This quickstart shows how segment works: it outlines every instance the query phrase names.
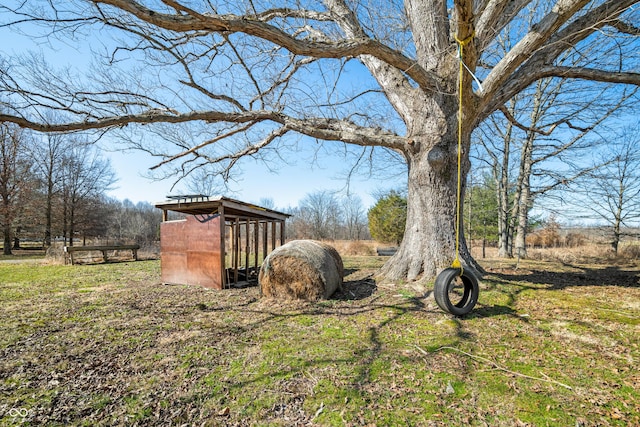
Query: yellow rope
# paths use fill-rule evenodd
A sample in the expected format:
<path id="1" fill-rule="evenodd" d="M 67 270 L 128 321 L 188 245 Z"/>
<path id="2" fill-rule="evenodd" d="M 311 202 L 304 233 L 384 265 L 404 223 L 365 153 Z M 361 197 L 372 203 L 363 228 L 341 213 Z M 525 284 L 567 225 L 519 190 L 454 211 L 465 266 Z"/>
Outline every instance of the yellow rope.
<path id="1" fill-rule="evenodd" d="M 458 88 L 459 98 L 458 121 L 458 137 L 457 160 L 457 184 L 456 207 L 456 226 L 455 224 L 456 239 L 455 258 L 452 263 L 452 267 L 460 269 L 460 275 L 463 275 L 463 268 L 459 257 L 460 239 L 460 221 L 461 193 L 461 173 L 462 151 L 462 136 L 463 100 L 463 78 L 464 72 L 463 53 L 463 49 L 473 38 L 475 34 L 473 34 L 464 40 L 459 40 L 456 34 L 455 39 L 458 44 L 459 54 L 459 74 L 458 78 L 459 82 Z"/>

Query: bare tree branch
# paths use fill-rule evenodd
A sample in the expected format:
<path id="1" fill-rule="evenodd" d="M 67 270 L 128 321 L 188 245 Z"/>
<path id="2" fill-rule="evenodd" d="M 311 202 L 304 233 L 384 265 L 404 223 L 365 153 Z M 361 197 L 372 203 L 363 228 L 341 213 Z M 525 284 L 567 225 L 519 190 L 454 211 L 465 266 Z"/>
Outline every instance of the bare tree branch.
<path id="1" fill-rule="evenodd" d="M 270 121 L 286 126 L 291 130 L 310 136 L 327 140 L 342 141 L 359 145 L 378 145 L 400 150 L 404 145 L 406 139 L 383 130 L 360 126 L 344 120 L 313 118 L 303 120 L 287 116 L 281 113 L 269 111 L 253 111 L 237 113 L 214 111 L 205 111 L 180 114 L 166 113 L 166 111 L 155 109 L 136 115 L 126 115 L 89 121 L 60 124 L 50 124 L 34 122 L 22 117 L 5 114 L 0 114 L 0 122 L 12 122 L 22 127 L 44 132 L 68 132 L 126 126 L 132 123 L 144 124 L 157 123 L 184 123 L 196 121 L 238 123 L 242 123 Z"/>
<path id="2" fill-rule="evenodd" d="M 96 0 L 95 4 L 108 4 L 130 13 L 139 19 L 161 28 L 177 32 L 185 32 L 202 30 L 226 33 L 241 33 L 261 38 L 284 48 L 297 55 L 309 56 L 317 58 L 340 58 L 352 56 L 371 55 L 397 68 L 408 75 L 425 90 L 436 90 L 439 84 L 432 74 L 428 73 L 412 59 L 372 39 L 365 37 L 328 42 L 328 41 L 300 40 L 273 26 L 249 16 L 203 14 L 185 15 L 171 15 L 153 10 L 133 0 Z"/>
<path id="3" fill-rule="evenodd" d="M 156 169 L 164 165 L 187 155 L 195 153 L 202 148 L 206 146 L 222 140 L 238 133 L 243 132 L 247 130 L 255 124 L 255 122 L 251 122 L 243 126 L 239 127 L 229 132 L 227 132 L 212 139 L 206 141 L 173 156 L 169 157 L 156 165 L 150 168 L 152 170 Z"/>
<path id="4" fill-rule="evenodd" d="M 572 18 L 577 11 L 590 1 L 588 0 L 559 0 L 548 14 L 537 24 L 517 43 L 491 71 L 483 83 L 484 93 L 484 97 L 491 97 L 513 73 L 516 70 L 538 50 L 554 33 L 559 28 L 571 18 Z"/>
<path id="5" fill-rule="evenodd" d="M 214 158 L 205 157 L 208 162 L 212 164 L 218 164 L 228 160 L 229 162 L 223 169 L 222 174 L 225 180 L 227 180 L 231 171 L 237 162 L 247 156 L 250 156 L 257 153 L 262 149 L 270 144 L 275 140 L 285 135 L 289 130 L 286 125 L 271 132 L 268 136 L 258 143 L 247 146 L 246 148 L 237 152 L 228 154 Z"/>
<path id="6" fill-rule="evenodd" d="M 558 125 L 560 123 L 556 123 L 549 127 L 549 129 L 545 130 L 537 128 L 526 126 L 520 123 L 513 115 L 506 106 L 501 106 L 499 109 L 511 124 L 526 132 L 531 132 L 546 136 L 551 135 Z"/>
<path id="7" fill-rule="evenodd" d="M 484 111 L 479 118 L 483 119 L 489 113 L 537 80 L 553 76 L 568 78 L 579 78 L 597 81 L 639 85 L 640 81 L 639 73 L 608 70 L 598 70 L 593 68 L 572 66 L 575 72 L 552 64 L 564 52 L 574 49 L 579 42 L 585 39 L 604 26 L 620 22 L 617 17 L 635 3 L 635 0 L 608 0 L 596 8 L 588 11 L 555 34 L 551 32 L 546 32 L 546 40 L 541 40 L 527 50 L 524 41 L 527 36 L 510 51 L 509 56 L 516 56 L 519 48 L 521 54 L 518 61 L 510 69 L 506 66 L 506 57 L 500 62 L 505 64 L 503 68 L 494 67 L 489 76 L 483 83 L 485 104 Z M 535 26 L 529 34 L 538 33 L 538 26 Z"/>
<path id="8" fill-rule="evenodd" d="M 634 85 L 640 86 L 640 73 L 632 72 L 618 72 L 608 71 L 584 67 L 554 66 L 542 67 L 535 75 L 539 78 L 554 77 L 580 79 L 594 81 L 598 82 L 615 83 Z"/>
<path id="9" fill-rule="evenodd" d="M 475 11 L 478 16 L 476 24 L 476 34 L 478 41 L 478 47 L 479 51 L 483 51 L 495 38 L 514 17 L 525 7 L 530 3 L 530 0 L 518 0 L 514 1 L 494 0 L 488 0 L 485 5 Z"/>
<path id="10" fill-rule="evenodd" d="M 636 36 L 640 36 L 640 27 L 632 25 L 631 23 L 625 22 L 619 19 L 616 19 L 609 22 L 609 25 L 621 32 L 630 35 Z"/>

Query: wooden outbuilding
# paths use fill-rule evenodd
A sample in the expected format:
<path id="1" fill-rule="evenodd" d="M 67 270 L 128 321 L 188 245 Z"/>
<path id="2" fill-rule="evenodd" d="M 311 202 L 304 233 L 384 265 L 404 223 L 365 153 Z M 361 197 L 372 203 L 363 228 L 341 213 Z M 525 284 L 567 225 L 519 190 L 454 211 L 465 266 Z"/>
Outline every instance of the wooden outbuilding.
<path id="1" fill-rule="evenodd" d="M 172 196 L 166 201 L 156 203 L 156 207 L 162 210 L 163 216 L 160 230 L 161 252 L 161 281 L 166 284 L 182 284 L 197 285 L 217 289 L 245 286 L 257 282 L 258 271 L 263 260 L 271 251 L 285 242 L 285 221 L 290 215 L 225 197 L 212 197 L 200 195 Z M 180 219 L 169 220 L 169 211 L 180 213 Z"/>

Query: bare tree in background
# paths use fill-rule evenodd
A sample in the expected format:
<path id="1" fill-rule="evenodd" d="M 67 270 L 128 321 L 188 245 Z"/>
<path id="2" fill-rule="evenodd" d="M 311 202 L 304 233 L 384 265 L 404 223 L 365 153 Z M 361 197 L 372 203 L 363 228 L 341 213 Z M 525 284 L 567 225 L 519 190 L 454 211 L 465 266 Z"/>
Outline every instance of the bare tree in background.
<path id="1" fill-rule="evenodd" d="M 152 204 L 145 202 L 139 202 L 135 205 L 129 200 L 119 201 L 114 199 L 110 199 L 105 201 L 104 205 L 100 211 L 109 213 L 108 218 L 107 230 L 105 236 L 109 239 L 114 239 L 118 242 L 125 243 L 130 243 L 134 242 L 143 245 L 152 245 L 159 237 L 159 228 L 162 221 L 162 213 Z"/>
<path id="2" fill-rule="evenodd" d="M 595 145 L 600 143 L 598 131 L 606 130 L 604 125 L 608 119 L 626 113 L 624 106 L 636 93 L 636 87 L 628 92 L 620 90 L 607 99 L 607 90 L 584 86 L 577 88 L 572 86 L 570 81 L 555 78 L 539 80 L 534 87 L 515 98 L 500 113 L 508 118 L 500 121 L 496 113 L 486 123 L 492 129 L 483 131 L 481 142 L 496 184 L 498 207 L 499 256 L 512 258 L 514 249 L 518 258 L 527 258 L 526 239 L 530 220 L 529 213 L 535 201 L 544 197 L 549 199 L 555 191 L 569 189 L 573 182 L 592 171 L 594 167 L 586 166 L 582 160 L 593 152 Z M 500 136 L 492 139 L 491 134 Z"/>
<path id="3" fill-rule="evenodd" d="M 537 80 L 553 77 L 640 86 L 639 62 L 640 0 L 452 0 L 409 0 L 394 2 L 332 0 L 316 1 L 201 1 L 76 0 L 62 3 L 35 0 L 2 2 L 0 20 L 13 28 L 31 31 L 36 24 L 43 26 L 46 34 L 69 43 L 82 43 L 88 35 L 102 39 L 104 68 L 91 71 L 91 80 L 55 71 L 35 58 L 14 58 L 0 64 L 0 89 L 16 109 L 0 116 L 0 120 L 45 132 L 114 129 L 139 148 L 159 157 L 159 169 L 182 176 L 206 163 L 216 165 L 223 177 L 247 155 L 270 162 L 285 157 L 286 150 L 316 141 L 343 141 L 346 149 L 376 154 L 372 147 L 402 154 L 408 169 L 408 217 L 404 239 L 396 255 L 387 262 L 380 273 L 391 280 L 431 277 L 455 257 L 458 139 L 462 141 L 462 193 L 468 169 L 471 133 L 480 123 Z M 535 18 L 507 52 L 496 50 L 497 41 L 528 13 L 528 8 L 535 8 Z M 188 140 L 173 138 L 153 124 L 180 124 L 191 123 Z M 65 112 L 67 119 L 55 124 L 41 123 L 33 110 L 50 109 Z M 478 268 L 461 239 L 460 251 L 467 268 Z M 577 57 L 570 67 L 557 60 L 568 53 Z M 462 98 L 462 127 L 458 131 L 458 92 Z M 459 51 L 466 68 L 458 85 Z M 484 81 L 474 92 L 472 72 Z M 293 133 L 310 138 L 288 138 Z"/>
<path id="4" fill-rule="evenodd" d="M 365 210 L 360 197 L 353 194 L 351 194 L 344 197 L 342 201 L 343 222 L 344 222 L 346 229 L 346 238 L 350 240 L 361 240 L 367 236 L 368 222 Z"/>
<path id="5" fill-rule="evenodd" d="M 258 202 L 258 205 L 267 209 L 275 210 L 277 208 L 273 199 L 269 197 L 261 197 Z"/>
<path id="6" fill-rule="evenodd" d="M 33 161 L 34 170 L 42 182 L 44 194 L 44 215 L 45 219 L 44 242 L 45 247 L 51 246 L 55 196 L 62 190 L 63 170 L 63 163 L 70 150 L 72 149 L 70 142 L 72 138 L 68 135 L 57 133 L 49 133 L 40 138 L 35 138 L 30 147 L 29 154 Z"/>
<path id="7" fill-rule="evenodd" d="M 495 182 L 498 205 L 498 252 L 500 257 L 513 257 L 514 247 L 519 258 L 526 257 L 526 236 L 529 226 L 529 213 L 537 199 L 548 201 L 553 197 L 569 189 L 572 182 L 590 171 L 581 160 L 592 153 L 599 132 L 606 132 L 607 119 L 627 113 L 636 108 L 630 100 L 636 95 L 638 87 L 616 88 L 611 84 L 597 84 L 554 77 L 547 77 L 540 80 L 515 96 L 481 125 L 475 136 L 482 153 L 479 157 L 487 162 Z M 502 55 L 506 54 L 519 40 L 513 37 L 520 31 L 516 29 L 501 36 L 497 46 Z M 579 66 L 583 59 L 568 51 L 557 58 L 557 63 L 568 68 Z M 524 16 L 528 28 L 535 23 L 538 13 L 534 2 Z M 597 44 L 581 49 L 581 56 L 596 57 L 600 54 Z"/>
<path id="8" fill-rule="evenodd" d="M 82 221 L 83 215 L 88 219 L 92 217 L 92 202 L 98 196 L 109 190 L 116 181 L 115 175 L 108 160 L 101 157 L 95 148 L 80 140 L 75 140 L 72 148 L 68 151 L 62 164 L 63 234 L 66 242 L 68 237 L 68 245 L 73 245 L 78 223 Z"/>
<path id="9" fill-rule="evenodd" d="M 594 216 L 608 225 L 611 231 L 611 247 L 616 254 L 622 238 L 625 234 L 624 227 L 638 227 L 640 218 L 640 125 L 626 127 L 615 142 L 602 143 L 603 151 L 598 163 L 603 165 L 582 180 L 579 194 L 585 198 L 577 201 Z"/>
<path id="10" fill-rule="evenodd" d="M 199 195 L 210 196 L 220 195 L 225 193 L 225 186 L 220 183 L 219 176 L 213 171 L 209 171 L 205 166 L 191 173 L 187 179 L 187 190 L 193 194 Z"/>
<path id="11" fill-rule="evenodd" d="M 301 234 L 313 239 L 321 240 L 326 239 L 334 239 L 338 238 L 338 230 L 341 224 L 340 218 L 342 210 L 337 197 L 333 192 L 326 190 L 320 190 L 306 194 L 300 202 L 297 210 L 295 211 L 293 220 L 295 228 L 297 224 L 299 230 L 302 226 Z"/>
<path id="12" fill-rule="evenodd" d="M 12 239 L 14 235 L 13 225 L 22 208 L 22 204 L 26 201 L 24 196 L 31 180 L 30 163 L 25 155 L 27 142 L 25 132 L 17 126 L 9 124 L 0 124 L 0 222 L 2 226 L 3 242 L 3 254 L 12 255 Z"/>

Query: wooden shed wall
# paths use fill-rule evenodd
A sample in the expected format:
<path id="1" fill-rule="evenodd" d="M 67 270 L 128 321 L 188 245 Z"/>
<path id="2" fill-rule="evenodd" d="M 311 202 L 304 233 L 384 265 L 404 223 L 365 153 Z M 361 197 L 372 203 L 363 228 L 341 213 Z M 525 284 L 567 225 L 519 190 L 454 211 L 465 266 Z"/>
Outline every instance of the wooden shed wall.
<path id="1" fill-rule="evenodd" d="M 161 227 L 161 279 L 163 283 L 197 285 L 222 290 L 224 286 L 223 275 L 224 270 L 222 262 L 223 250 L 220 237 L 221 228 L 220 223 L 221 219 L 218 214 L 210 217 L 194 216 L 188 216 L 185 220 L 162 222 Z"/>

